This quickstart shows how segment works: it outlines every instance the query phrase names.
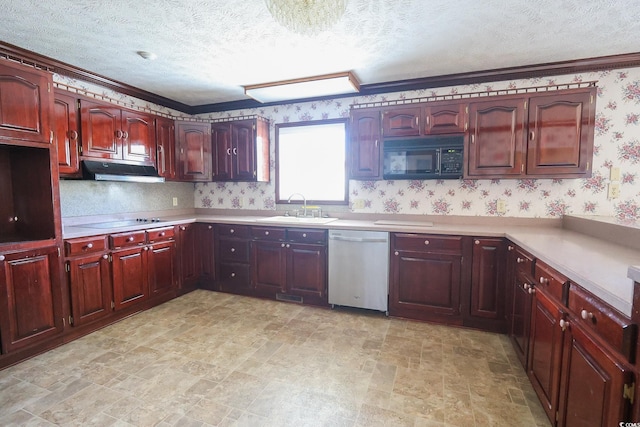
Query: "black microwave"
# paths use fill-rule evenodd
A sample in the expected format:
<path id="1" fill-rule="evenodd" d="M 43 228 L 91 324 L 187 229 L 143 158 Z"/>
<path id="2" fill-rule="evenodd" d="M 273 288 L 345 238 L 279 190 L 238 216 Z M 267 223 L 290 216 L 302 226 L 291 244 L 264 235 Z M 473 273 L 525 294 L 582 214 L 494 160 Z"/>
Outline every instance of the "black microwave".
<path id="1" fill-rule="evenodd" d="M 450 136 L 439 136 L 417 139 L 395 140 L 385 140 L 383 150 L 384 155 L 383 172 L 383 178 L 391 180 L 408 179 L 457 179 L 463 176 L 463 153 L 464 135 L 452 135 Z"/>

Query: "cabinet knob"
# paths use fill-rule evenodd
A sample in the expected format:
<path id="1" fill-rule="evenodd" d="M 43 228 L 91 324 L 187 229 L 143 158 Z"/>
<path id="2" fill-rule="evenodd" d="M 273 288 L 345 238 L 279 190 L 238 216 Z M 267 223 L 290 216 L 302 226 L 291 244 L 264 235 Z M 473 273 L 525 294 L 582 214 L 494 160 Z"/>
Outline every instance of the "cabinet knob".
<path id="1" fill-rule="evenodd" d="M 236 231 L 234 229 L 230 229 L 230 234 L 232 234 Z"/>
<path id="2" fill-rule="evenodd" d="M 282 243 L 281 246 L 283 248 L 286 246 L 285 243 Z"/>
<path id="3" fill-rule="evenodd" d="M 235 252 L 235 248 L 231 248 L 230 250 L 232 253 Z"/>
<path id="4" fill-rule="evenodd" d="M 93 247 L 93 243 L 88 243 L 86 246 L 87 249 L 92 249 Z"/>
<path id="5" fill-rule="evenodd" d="M 115 132 L 115 136 L 117 139 L 121 139 L 123 136 L 123 132 L 120 130 L 116 130 Z"/>
<path id="6" fill-rule="evenodd" d="M 226 152 L 228 153 L 226 154 L 230 156 L 231 154 L 231 148 L 228 148 Z"/>
<path id="7" fill-rule="evenodd" d="M 424 243 L 425 245 L 429 245 L 430 241 L 429 243 L 429 240 L 425 240 Z"/>
<path id="8" fill-rule="evenodd" d="M 531 288 L 531 285 L 527 284 L 529 283 L 524 283 L 523 285 L 523 289 L 527 290 Z"/>
<path id="9" fill-rule="evenodd" d="M 583 320 L 593 319 L 594 317 L 593 313 L 588 311 L 584 309 L 581 311 L 581 316 Z"/>
<path id="10" fill-rule="evenodd" d="M 479 246 L 480 242 L 479 240 L 475 240 L 474 242 L 477 246 L 478 244 Z"/>
<path id="11" fill-rule="evenodd" d="M 236 276 L 236 275 L 233 271 L 230 276 L 231 278 L 232 276 L 232 278 Z"/>
<path id="12" fill-rule="evenodd" d="M 530 294 L 534 294 L 535 292 L 535 288 L 531 286 L 530 288 L 529 286 L 528 293 Z"/>
<path id="13" fill-rule="evenodd" d="M 6 259 L 4 255 L 0 255 L 0 262 L 5 261 L 5 259 Z"/>
<path id="14" fill-rule="evenodd" d="M 237 155 L 237 148 L 233 148 L 233 154 L 236 155 Z"/>
<path id="15" fill-rule="evenodd" d="M 165 236 L 165 232 L 160 232 L 159 235 L 160 237 L 164 237 Z"/>
<path id="16" fill-rule="evenodd" d="M 269 235 L 269 231 L 265 231 L 264 233 L 265 235 Z"/>
<path id="17" fill-rule="evenodd" d="M 105 254 L 101 257 L 106 260 L 107 258 L 108 260 L 108 255 L 106 254 Z"/>
<path id="18" fill-rule="evenodd" d="M 544 277 L 545 276 L 540 276 L 539 280 L 540 284 L 547 284 L 549 281 L 549 279 Z"/>
<path id="19" fill-rule="evenodd" d="M 398 250 L 397 252 L 396 250 L 394 253 L 395 256 L 398 256 L 399 254 Z"/>
<path id="20" fill-rule="evenodd" d="M 563 332 L 569 327 L 569 322 L 563 319 L 562 318 L 559 322 L 559 324 Z"/>
<path id="21" fill-rule="evenodd" d="M 286 248 L 290 248 L 290 244 L 286 244 Z"/>
<path id="22" fill-rule="evenodd" d="M 513 251 L 514 249 L 514 247 L 510 245 L 508 247 L 508 251 Z"/>
<path id="23" fill-rule="evenodd" d="M 305 238 L 307 237 L 307 234 L 305 233 L 303 233 L 302 237 Z"/>
<path id="24" fill-rule="evenodd" d="M 210 230 L 213 228 L 210 224 L 207 228 Z"/>
<path id="25" fill-rule="evenodd" d="M 186 229 L 186 227 L 185 226 L 181 226 L 180 229 L 181 231 L 185 231 Z"/>
<path id="26" fill-rule="evenodd" d="M 127 240 L 128 242 L 132 242 L 134 239 L 134 237 L 132 236 L 128 237 Z"/>
<path id="27" fill-rule="evenodd" d="M 69 132 L 68 130 L 68 136 L 69 140 L 73 141 L 77 140 L 78 136 L 78 132 L 74 130 L 70 130 Z"/>
<path id="28" fill-rule="evenodd" d="M 517 257 L 516 262 L 519 264 L 525 262 L 525 260 L 523 258 Z"/>

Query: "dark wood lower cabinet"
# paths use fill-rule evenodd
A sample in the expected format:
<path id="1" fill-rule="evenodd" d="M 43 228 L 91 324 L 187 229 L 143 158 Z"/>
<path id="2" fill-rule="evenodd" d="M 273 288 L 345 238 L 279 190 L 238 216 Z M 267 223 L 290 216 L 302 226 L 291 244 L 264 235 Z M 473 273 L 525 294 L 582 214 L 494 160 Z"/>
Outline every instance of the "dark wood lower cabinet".
<path id="1" fill-rule="evenodd" d="M 165 241 L 150 245 L 147 253 L 149 296 L 153 297 L 169 293 L 176 290 L 178 285 L 176 270 L 176 245 L 174 241 Z"/>
<path id="2" fill-rule="evenodd" d="M 148 278 L 147 273 L 147 258 L 146 253 L 149 247 L 143 246 L 135 247 L 118 250 L 112 252 L 112 266 L 114 302 L 114 309 L 118 310 L 140 302 L 147 298 L 149 294 Z"/>
<path id="3" fill-rule="evenodd" d="M 43 248 L 2 255 L 0 266 L 0 329 L 2 333 L 2 353 L 8 353 L 38 343 L 61 333 L 63 329 L 62 312 L 62 295 L 60 283 L 60 275 L 59 250 L 57 246 Z"/>
<path id="4" fill-rule="evenodd" d="M 275 297 L 278 292 L 286 293 L 287 271 L 286 273 L 287 263 L 286 243 L 277 241 L 254 241 L 252 247 L 252 283 L 257 294 L 269 297 Z"/>
<path id="5" fill-rule="evenodd" d="M 200 273 L 199 282 L 202 288 L 214 290 L 215 288 L 215 281 L 216 277 L 215 270 L 215 252 L 214 248 L 215 242 L 214 224 L 195 223 L 198 247 L 197 259 L 199 263 L 199 269 Z"/>
<path id="6" fill-rule="evenodd" d="M 111 314 L 112 291 L 111 273 L 109 255 L 105 253 L 96 253 L 73 259 L 68 260 L 69 280 L 71 300 L 72 324 L 78 326 L 83 325 Z"/>
<path id="7" fill-rule="evenodd" d="M 179 248 L 179 288 L 182 293 L 188 292 L 196 288 L 199 279 L 199 275 L 198 246 L 196 236 L 196 228 L 194 223 L 178 225 L 177 241 Z"/>
<path id="8" fill-rule="evenodd" d="M 286 292 L 294 295 L 301 296 L 304 302 L 319 304 L 327 304 L 327 245 L 313 244 L 292 243 L 287 245 L 286 260 Z"/>
<path id="9" fill-rule="evenodd" d="M 512 298 L 512 314 L 510 320 L 510 335 L 513 346 L 517 356 L 525 369 L 527 365 L 529 345 L 532 297 L 528 289 L 532 289 L 531 280 L 519 272 L 511 285 L 513 293 Z"/>
<path id="10" fill-rule="evenodd" d="M 631 367 L 595 338 L 578 325 L 577 319 L 570 318 L 567 323 L 564 342 L 558 425 L 569 427 L 595 427 L 618 426 L 621 421 L 628 420 L 631 406 L 628 392 L 633 390 L 633 375 Z M 627 389 L 627 397 L 624 396 Z"/>

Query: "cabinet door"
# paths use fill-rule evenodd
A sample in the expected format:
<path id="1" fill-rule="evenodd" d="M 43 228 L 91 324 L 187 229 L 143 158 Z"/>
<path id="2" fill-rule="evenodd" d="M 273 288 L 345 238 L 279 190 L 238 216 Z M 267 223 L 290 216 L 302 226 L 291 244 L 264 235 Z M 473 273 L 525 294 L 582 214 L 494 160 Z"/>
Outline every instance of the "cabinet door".
<path id="1" fill-rule="evenodd" d="M 0 138 L 27 140 L 45 143 L 51 143 L 51 113 L 53 97 L 51 91 L 52 79 L 50 74 L 28 67 L 11 63 L 3 60 L 0 64 Z"/>
<path id="2" fill-rule="evenodd" d="M 530 281 L 521 274 L 516 274 L 514 280 L 511 284 L 513 294 L 512 299 L 510 326 L 510 335 L 513 345 L 515 351 L 524 368 L 526 369 L 528 356 L 530 332 L 531 309 L 532 301 L 531 295 L 528 290 L 532 288 Z"/>
<path id="3" fill-rule="evenodd" d="M 176 252 L 176 247 L 175 242 L 171 241 L 149 244 L 148 259 L 148 273 L 149 293 L 151 297 L 167 293 L 177 289 Z"/>
<path id="4" fill-rule="evenodd" d="M 0 325 L 3 353 L 7 353 L 25 347 L 56 335 L 62 331 L 62 299 L 60 282 L 60 271 L 57 246 L 41 249 L 4 255 L 0 265 Z"/>
<path id="5" fill-rule="evenodd" d="M 419 107 L 412 107 L 410 108 L 396 108 L 387 110 L 382 113 L 382 133 L 384 137 L 415 136 L 420 135 L 421 111 L 423 110 Z"/>
<path id="6" fill-rule="evenodd" d="M 153 117 L 141 113 L 124 110 L 122 112 L 122 120 L 121 129 L 123 133 L 122 142 L 122 159 L 150 165 L 155 165 L 156 156 L 155 131 Z"/>
<path id="7" fill-rule="evenodd" d="M 252 244 L 252 284 L 256 291 L 262 295 L 274 297 L 277 292 L 286 292 L 286 244 L 282 242 L 272 241 L 254 241 Z"/>
<path id="8" fill-rule="evenodd" d="M 146 299 L 148 295 L 147 262 L 146 252 L 148 251 L 148 247 L 136 247 L 112 252 L 112 270 L 115 310 L 121 309 L 142 301 Z"/>
<path id="9" fill-rule="evenodd" d="M 353 179 L 377 179 L 381 178 L 381 152 L 382 146 L 380 132 L 380 112 L 377 110 L 372 111 L 366 110 L 357 110 L 351 112 L 351 125 L 350 132 L 351 136 L 350 157 L 350 177 Z"/>
<path id="10" fill-rule="evenodd" d="M 421 319 L 450 319 L 460 315 L 460 291 L 462 271 L 462 257 L 457 255 L 424 253 L 417 252 L 395 251 L 391 257 L 390 290 L 390 302 L 389 313 L 393 315 Z"/>
<path id="11" fill-rule="evenodd" d="M 230 181 L 232 178 L 232 158 L 233 152 L 231 126 L 230 123 L 221 123 L 212 125 L 213 174 L 212 177 L 213 181 Z"/>
<path id="12" fill-rule="evenodd" d="M 565 338 L 562 371 L 562 383 L 560 397 L 558 425 L 569 427 L 596 427 L 617 426 L 622 421 L 630 421 L 629 415 L 630 403 L 624 396 L 624 386 L 632 386 L 633 380 L 633 375 L 630 367 L 623 362 L 607 347 L 596 342 L 587 332 L 574 322 L 570 320 Z"/>
<path id="13" fill-rule="evenodd" d="M 181 180 L 192 181 L 211 181 L 211 163 L 212 159 L 211 150 L 211 129 L 209 123 L 196 123 L 184 122 L 176 124 L 177 142 L 180 158 L 178 175 Z"/>
<path id="14" fill-rule="evenodd" d="M 528 376 L 550 420 L 555 421 L 558 402 L 563 339 L 564 333 L 559 324 L 563 314 L 558 304 L 551 299 L 541 290 L 536 289 L 534 293 L 531 320 L 528 365 Z"/>
<path id="15" fill-rule="evenodd" d="M 82 157 L 87 157 L 103 159 L 122 159 L 122 143 L 123 133 L 121 129 L 121 110 L 116 107 L 82 99 L 81 101 L 81 124 L 82 132 L 81 136 L 82 152 Z"/>
<path id="16" fill-rule="evenodd" d="M 470 316 L 494 321 L 494 326 L 502 331 L 506 330 L 504 322 L 504 303 L 505 253 L 503 240 L 494 238 L 476 238 L 474 241 L 472 259 L 472 272 L 470 304 Z"/>
<path id="17" fill-rule="evenodd" d="M 162 118 L 156 118 L 156 124 L 157 164 L 158 174 L 168 180 L 172 180 L 176 179 L 176 160 L 175 156 L 176 152 L 175 139 L 175 126 L 173 120 Z"/>
<path id="18" fill-rule="evenodd" d="M 79 130 L 78 123 L 77 98 L 61 92 L 56 92 L 54 103 L 54 144 L 56 144 L 58 157 L 59 171 L 60 175 L 69 176 L 73 176 L 79 174 L 79 161 L 78 157 L 79 147 Z"/>
<path id="19" fill-rule="evenodd" d="M 191 289 L 195 289 L 199 278 L 199 263 L 197 257 L 196 246 L 197 244 L 195 230 L 195 224 L 185 224 L 179 226 L 178 238 L 179 248 L 180 270 L 180 275 L 179 286 L 181 290 L 186 291 Z"/>
<path id="20" fill-rule="evenodd" d="M 233 163 L 232 170 L 234 180 L 241 181 L 250 181 L 255 180 L 256 176 L 255 155 L 255 139 L 254 135 L 255 123 L 253 119 L 233 122 L 231 127 L 232 131 L 232 144 L 233 142 L 232 155 Z"/>
<path id="21" fill-rule="evenodd" d="M 319 304 L 327 304 L 327 249 L 325 245 L 291 243 L 287 244 L 286 275 L 286 292 L 290 294 L 301 296 L 307 301 Z"/>
<path id="22" fill-rule="evenodd" d="M 465 112 L 466 104 L 445 104 L 425 107 L 425 117 L 424 134 L 438 134 L 461 133 L 465 132 Z"/>
<path id="23" fill-rule="evenodd" d="M 79 326 L 108 315 L 111 311 L 112 294 L 111 273 L 108 255 L 100 253 L 68 261 L 69 269 L 69 279 L 73 325 Z"/>
<path id="24" fill-rule="evenodd" d="M 507 176 L 516 176 L 524 173 L 524 165 L 523 161 L 524 149 L 525 121 L 525 99 L 515 99 L 513 100 L 506 100 L 471 103 L 469 107 L 469 138 L 466 144 L 468 163 L 467 176 L 474 177 L 492 176 L 496 177 Z"/>
<path id="25" fill-rule="evenodd" d="M 591 176 L 591 162 L 593 150 L 593 131 L 595 104 L 595 89 L 588 92 L 565 95 L 536 96 L 530 99 L 527 168 L 527 175 L 539 175 L 581 177 Z"/>
<path id="26" fill-rule="evenodd" d="M 215 238 L 214 226 L 211 224 L 196 224 L 196 233 L 198 237 L 198 256 L 200 264 L 200 281 L 203 286 L 209 289 L 214 289 L 215 285 L 215 250 L 214 246 Z"/>

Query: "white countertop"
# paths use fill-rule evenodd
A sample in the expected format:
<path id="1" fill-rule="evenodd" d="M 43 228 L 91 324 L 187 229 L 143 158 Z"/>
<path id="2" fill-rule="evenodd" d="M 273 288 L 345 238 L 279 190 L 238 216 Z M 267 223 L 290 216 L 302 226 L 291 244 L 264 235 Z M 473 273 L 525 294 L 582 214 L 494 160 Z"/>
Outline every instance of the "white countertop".
<path id="1" fill-rule="evenodd" d="M 481 237 L 506 237 L 515 243 L 624 314 L 630 317 L 633 298 L 633 280 L 640 281 L 640 251 L 612 243 L 580 233 L 556 227 L 462 224 L 440 224 L 425 221 L 425 227 L 414 221 L 384 221 L 383 225 L 373 220 L 340 219 L 326 224 L 288 224 L 262 221 L 268 216 L 206 215 L 193 214 L 168 217 L 163 217 L 162 223 L 145 223 L 135 226 L 100 229 L 75 225 L 64 227 L 63 236 L 66 239 L 146 229 L 192 222 L 204 222 L 329 229 L 352 229 L 457 235 L 467 235 Z"/>

